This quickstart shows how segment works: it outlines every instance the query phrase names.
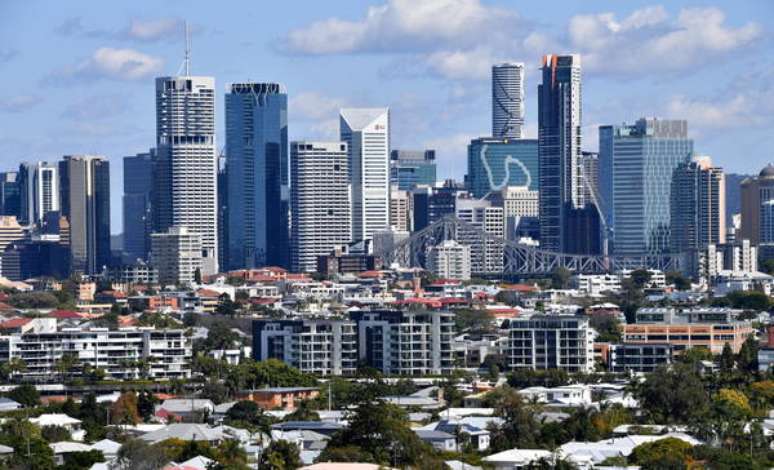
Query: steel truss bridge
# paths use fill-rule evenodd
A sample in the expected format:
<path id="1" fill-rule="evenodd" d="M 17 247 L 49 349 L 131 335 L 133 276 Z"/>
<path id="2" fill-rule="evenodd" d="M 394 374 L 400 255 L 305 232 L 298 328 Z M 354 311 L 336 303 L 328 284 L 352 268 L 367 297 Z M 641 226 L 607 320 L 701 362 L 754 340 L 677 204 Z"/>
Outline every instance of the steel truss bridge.
<path id="1" fill-rule="evenodd" d="M 471 247 L 471 265 L 473 274 L 484 276 L 518 276 L 550 274 L 559 267 L 565 268 L 575 273 L 596 274 L 608 273 L 626 269 L 650 268 L 665 271 L 681 271 L 686 265 L 686 257 L 682 254 L 627 256 L 583 255 L 555 252 L 528 245 L 506 240 L 485 232 L 481 228 L 459 219 L 453 215 L 448 215 L 393 246 L 391 250 L 381 254 L 386 265 L 397 264 L 404 267 L 416 267 L 427 268 L 427 254 L 431 248 L 449 239 Z M 499 255 L 502 251 L 502 265 L 499 260 Z"/>

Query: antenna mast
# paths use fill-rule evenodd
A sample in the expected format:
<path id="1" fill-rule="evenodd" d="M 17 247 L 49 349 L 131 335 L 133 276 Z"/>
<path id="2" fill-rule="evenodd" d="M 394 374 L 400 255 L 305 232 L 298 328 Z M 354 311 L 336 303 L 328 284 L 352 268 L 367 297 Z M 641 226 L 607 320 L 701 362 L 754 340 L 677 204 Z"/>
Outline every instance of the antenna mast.
<path id="1" fill-rule="evenodd" d="M 185 67 L 185 75 L 190 77 L 191 53 L 191 43 L 189 27 L 187 21 L 185 21 L 185 57 L 184 61 Z"/>

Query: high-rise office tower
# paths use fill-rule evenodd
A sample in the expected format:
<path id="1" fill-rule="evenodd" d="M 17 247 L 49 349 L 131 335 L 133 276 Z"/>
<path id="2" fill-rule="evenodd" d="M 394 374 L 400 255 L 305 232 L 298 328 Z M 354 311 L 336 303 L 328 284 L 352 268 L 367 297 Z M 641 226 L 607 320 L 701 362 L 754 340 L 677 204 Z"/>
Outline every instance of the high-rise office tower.
<path id="1" fill-rule="evenodd" d="M 218 158 L 217 194 L 218 204 L 218 264 L 221 270 L 226 271 L 229 265 L 228 260 L 229 233 L 228 230 L 228 176 L 226 172 L 226 158 L 225 153 L 221 153 Z"/>
<path id="2" fill-rule="evenodd" d="M 13 243 L 23 240 L 25 236 L 23 229 L 19 224 L 15 216 L 0 216 L 0 267 L 2 266 L 2 262 L 3 254 L 6 248 Z M 0 270 L 0 275 L 4 275 L 1 269 Z"/>
<path id="3" fill-rule="evenodd" d="M 291 212 L 292 216 L 291 257 L 291 269 L 295 272 L 310 272 L 316 270 L 318 256 L 327 255 L 338 245 L 342 245 L 351 242 L 351 210 L 347 144 L 343 142 L 314 142 L 302 141 L 291 143 Z"/>
<path id="4" fill-rule="evenodd" d="M 0 173 L 0 215 L 11 216 L 15 216 L 17 219 L 21 217 L 21 191 L 19 179 L 19 173 L 14 171 L 10 171 Z"/>
<path id="5" fill-rule="evenodd" d="M 504 63 L 492 66 L 492 137 L 497 138 L 513 138 L 517 139 L 522 137 L 522 128 L 524 124 L 524 63 Z"/>
<path id="6" fill-rule="evenodd" d="M 368 240 L 372 238 L 373 233 L 389 228 L 389 165 L 390 159 L 389 108 L 350 108 L 340 110 L 340 139 L 348 144 L 350 180 L 352 185 L 352 241 Z"/>
<path id="7" fill-rule="evenodd" d="M 758 193 L 757 208 L 759 224 L 758 238 L 758 242 L 761 246 L 762 258 L 770 257 L 774 252 L 772 245 L 774 245 L 774 165 L 767 165 L 759 174 L 757 184 Z"/>
<path id="8" fill-rule="evenodd" d="M 111 253 L 110 248 L 110 181 L 108 160 L 99 156 L 80 155 L 78 156 L 65 156 L 59 165 L 61 213 L 68 220 L 70 228 L 69 236 L 70 242 L 71 271 L 87 274 L 97 274 L 110 264 Z"/>
<path id="9" fill-rule="evenodd" d="M 398 189 L 397 186 L 392 186 L 390 196 L 390 221 L 391 227 L 395 230 L 408 232 L 412 231 L 412 223 L 413 215 L 411 194 L 407 191 Z"/>
<path id="10" fill-rule="evenodd" d="M 538 87 L 538 127 L 540 179 L 539 189 L 540 211 L 540 247 L 551 250 L 574 252 L 590 251 L 574 245 L 578 234 L 568 226 L 567 220 L 578 219 L 581 215 L 572 212 L 586 209 L 586 202 L 581 157 L 581 64 L 579 55 L 545 55 L 542 64 L 542 82 Z"/>
<path id="11" fill-rule="evenodd" d="M 670 209 L 673 171 L 682 163 L 688 161 L 693 152 L 693 141 L 687 137 L 687 122 L 683 120 L 663 120 L 642 118 L 633 125 L 601 126 L 599 132 L 600 198 L 606 202 L 607 211 L 606 220 L 608 228 L 612 228 L 613 252 L 618 255 L 658 254 L 671 251 Z"/>
<path id="12" fill-rule="evenodd" d="M 689 162 L 680 163 L 673 173 L 670 212 L 671 250 L 676 253 L 692 250 L 700 250 L 711 244 L 715 245 L 726 243 L 725 202 L 725 180 L 722 168 L 713 167 L 710 157 L 695 156 Z"/>
<path id="13" fill-rule="evenodd" d="M 234 83 L 226 95 L 226 167 L 228 194 L 226 203 L 228 207 L 228 264 L 230 269 L 249 268 L 271 265 L 288 266 L 288 152 L 287 93 L 281 85 L 274 83 Z"/>
<path id="14" fill-rule="evenodd" d="M 760 232 L 760 195 L 759 180 L 767 170 L 765 169 L 761 173 L 759 177 L 752 177 L 746 178 L 742 181 L 740 189 L 741 201 L 741 228 L 737 238 L 742 240 L 747 239 L 754 245 L 759 244 Z M 771 165 L 766 168 L 771 168 L 771 172 L 774 176 L 774 166 Z"/>
<path id="15" fill-rule="evenodd" d="M 435 150 L 414 151 L 408 150 L 392 150 L 390 153 L 391 158 L 390 163 L 390 184 L 397 187 L 401 190 L 410 190 L 419 185 L 434 185 L 436 181 L 436 173 Z"/>
<path id="16" fill-rule="evenodd" d="M 156 181 L 154 185 L 154 231 L 163 232 L 173 226 L 185 226 L 192 233 L 200 235 L 203 254 L 203 274 L 217 273 L 218 228 L 217 223 L 217 158 L 215 138 L 215 100 L 214 77 L 177 76 L 156 78 L 157 157 Z"/>
<path id="17" fill-rule="evenodd" d="M 135 156 L 123 157 L 123 239 L 124 245 L 123 250 L 127 258 L 132 261 L 139 259 L 147 260 L 150 250 L 150 235 L 152 231 L 152 204 L 153 186 L 156 158 L 156 152 L 153 148 L 147 153 L 140 153 Z"/>
<path id="18" fill-rule="evenodd" d="M 60 206 L 59 195 L 59 181 L 56 164 L 50 164 L 46 162 L 36 162 L 34 163 L 21 163 L 19 170 L 20 200 L 20 210 L 21 216 L 19 220 L 22 225 L 40 223 L 48 212 L 58 211 Z"/>
<path id="19" fill-rule="evenodd" d="M 499 192 L 509 186 L 527 186 L 529 190 L 536 191 L 540 188 L 539 174 L 538 141 L 534 139 L 477 138 L 468 145 L 467 186 L 473 196 L 480 198 L 491 192 Z"/>

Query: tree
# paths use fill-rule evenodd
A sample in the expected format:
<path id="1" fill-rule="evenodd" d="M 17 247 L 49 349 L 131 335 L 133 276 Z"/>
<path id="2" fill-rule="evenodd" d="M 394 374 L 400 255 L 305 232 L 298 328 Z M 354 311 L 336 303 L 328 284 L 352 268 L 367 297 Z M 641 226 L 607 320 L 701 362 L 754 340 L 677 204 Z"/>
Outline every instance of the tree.
<path id="1" fill-rule="evenodd" d="M 238 333 L 231 329 L 226 320 L 218 319 L 209 326 L 207 337 L 203 345 L 206 351 L 226 349 L 231 349 L 236 345 L 241 343 L 241 339 Z"/>
<path id="2" fill-rule="evenodd" d="M 665 274 L 665 279 L 668 284 L 674 285 L 677 290 L 689 290 L 691 287 L 691 281 L 679 272 L 675 271 L 670 271 Z"/>
<path id="3" fill-rule="evenodd" d="M 559 369 L 533 370 L 528 369 L 521 369 L 512 373 L 508 378 L 508 384 L 512 387 L 517 389 L 535 386 L 555 387 L 569 384 L 569 376 L 566 371 Z"/>
<path id="4" fill-rule="evenodd" d="M 671 462 L 681 462 L 684 466 L 676 468 L 685 468 L 685 463 L 690 457 L 692 448 L 691 444 L 677 438 L 670 437 L 642 444 L 634 448 L 629 457 L 629 461 L 634 464 L 642 466 L 642 468 L 675 468 Z M 662 463 L 669 462 L 668 466 L 657 466 L 660 461 Z"/>
<path id="5" fill-rule="evenodd" d="M 632 281 L 634 286 L 639 289 L 646 287 L 651 278 L 651 273 L 646 269 L 636 269 L 631 272 L 630 277 Z"/>
<path id="6" fill-rule="evenodd" d="M 42 438 L 40 428 L 23 418 L 16 418 L 5 421 L 0 427 L 0 444 L 11 447 L 15 450 L 8 463 L 8 468 L 49 470 L 55 467 L 53 452 L 46 441 Z"/>
<path id="7" fill-rule="evenodd" d="M 66 352 L 56 361 L 54 367 L 60 374 L 61 379 L 63 383 L 66 377 L 76 366 L 79 362 L 78 354 L 74 353 Z"/>
<path id="8" fill-rule="evenodd" d="M 642 409 L 654 422 L 686 424 L 694 422 L 707 412 L 709 405 L 709 398 L 702 381 L 695 368 L 689 365 L 677 363 L 671 368 L 664 366 L 659 367 L 653 372 L 641 383 L 634 383 L 634 395 L 639 401 Z"/>
<path id="9" fill-rule="evenodd" d="M 125 392 L 120 396 L 112 406 L 110 410 L 110 419 L 113 424 L 126 424 L 133 425 L 137 424 L 140 420 L 138 409 L 138 400 L 136 394 L 133 392 Z"/>
<path id="10" fill-rule="evenodd" d="M 302 466 L 300 456 L 300 452 L 297 445 L 289 441 L 283 440 L 273 440 L 260 456 L 259 468 L 270 470 L 289 470 L 298 468 Z"/>
<path id="11" fill-rule="evenodd" d="M 7 397 L 17 402 L 26 407 L 34 407 L 40 405 L 40 394 L 34 386 L 29 384 L 25 384 L 14 388 L 14 389 L 7 393 Z"/>
<path id="12" fill-rule="evenodd" d="M 367 401 L 361 403 L 350 418 L 348 427 L 336 433 L 320 456 L 319 461 L 328 461 L 330 452 L 342 447 L 358 447 L 361 452 L 362 461 L 397 467 L 413 466 L 422 459 L 424 455 L 431 452 L 429 446 L 420 440 L 416 433 L 409 427 L 405 411 L 394 405 L 377 401 Z"/>
<path id="13" fill-rule="evenodd" d="M 565 289 L 569 288 L 572 272 L 566 268 L 562 267 L 558 267 L 551 273 L 551 287 L 554 289 Z"/>
<path id="14" fill-rule="evenodd" d="M 200 285 L 202 284 L 202 275 L 201 270 L 200 268 L 196 268 L 194 272 L 194 282 L 195 284 Z"/>
<path id="15" fill-rule="evenodd" d="M 725 373 L 733 372 L 735 360 L 733 352 L 729 343 L 725 342 L 719 361 L 720 370 Z"/>
<path id="16" fill-rule="evenodd" d="M 291 413 L 285 416 L 284 421 L 320 421 L 320 417 L 318 413 L 311 407 L 311 402 L 308 400 L 302 400 L 298 405 L 296 409 Z"/>
<path id="17" fill-rule="evenodd" d="M 226 401 L 229 393 L 227 386 L 218 380 L 209 379 L 204 385 L 201 392 L 202 397 L 212 400 L 217 405 Z"/>
<path id="18" fill-rule="evenodd" d="M 737 359 L 737 365 L 740 371 L 743 371 L 749 373 L 756 373 L 758 370 L 758 355 L 759 345 L 756 339 L 752 335 L 745 340 L 740 349 Z"/>
<path id="19" fill-rule="evenodd" d="M 456 331 L 460 332 L 471 331 L 476 332 L 492 330 L 494 326 L 493 324 L 494 318 L 488 310 L 484 309 L 474 309 L 463 308 L 454 310 L 454 317 Z"/>
<path id="20" fill-rule="evenodd" d="M 621 338 L 621 330 L 620 321 L 615 317 L 608 315 L 594 315 L 590 317 L 590 326 L 600 334 L 595 340 L 599 342 L 619 342 Z"/>
<path id="21" fill-rule="evenodd" d="M 767 311 L 771 306 L 771 302 L 768 296 L 764 292 L 758 291 L 735 291 L 726 295 L 726 299 L 731 307 L 748 310 L 763 311 Z"/>
<path id="22" fill-rule="evenodd" d="M 226 412 L 226 423 L 235 427 L 240 427 L 258 430 L 262 432 L 268 433 L 273 420 L 270 416 L 265 414 L 261 408 L 254 401 L 244 400 L 236 403 Z"/>
<path id="23" fill-rule="evenodd" d="M 25 361 L 18 357 L 14 357 L 0 364 L 0 377 L 4 381 L 9 381 L 15 374 L 26 371 L 26 365 Z"/>
<path id="24" fill-rule="evenodd" d="M 60 467 L 57 467 L 57 470 L 79 470 L 91 468 L 95 463 L 104 462 L 105 460 L 103 453 L 98 450 L 93 450 L 86 452 L 75 452 L 64 454 L 64 465 Z"/>
<path id="25" fill-rule="evenodd" d="M 65 441 L 69 441 L 71 438 L 71 434 L 65 427 L 56 425 L 52 425 L 48 426 L 43 426 L 41 429 L 41 437 L 50 443 Z"/>
<path id="26" fill-rule="evenodd" d="M 238 311 L 239 305 L 232 301 L 229 295 L 224 293 L 219 298 L 219 303 L 214 312 L 220 315 L 231 316 L 235 315 Z"/>
<path id="27" fill-rule="evenodd" d="M 495 452 L 515 448 L 536 448 L 538 443 L 540 426 L 536 419 L 535 408 L 525 403 L 517 391 L 511 387 L 503 386 L 491 392 L 495 415 L 503 419 L 503 424 L 490 430 L 491 434 L 490 445 Z"/>
<path id="28" fill-rule="evenodd" d="M 153 416 L 155 409 L 155 405 L 158 401 L 154 395 L 148 390 L 144 390 L 139 393 L 137 403 L 137 408 L 139 416 L 144 420 L 148 420 Z"/>
<path id="29" fill-rule="evenodd" d="M 121 446 L 118 453 L 117 460 L 118 465 L 121 470 L 156 470 L 165 466 L 171 460 L 161 446 L 151 445 L 139 439 L 130 439 Z"/>

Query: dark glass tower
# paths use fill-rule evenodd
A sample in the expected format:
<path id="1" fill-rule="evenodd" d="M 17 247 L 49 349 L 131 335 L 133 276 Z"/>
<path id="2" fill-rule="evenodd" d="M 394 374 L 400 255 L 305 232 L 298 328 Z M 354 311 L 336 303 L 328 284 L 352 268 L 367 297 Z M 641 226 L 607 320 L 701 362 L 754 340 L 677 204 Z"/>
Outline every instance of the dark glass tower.
<path id="1" fill-rule="evenodd" d="M 139 259 L 147 260 L 150 250 L 150 235 L 152 228 L 151 206 L 153 186 L 153 178 L 155 167 L 155 148 L 149 152 L 130 157 L 124 157 L 123 187 L 124 191 L 123 204 L 124 252 L 127 258 L 132 261 Z"/>

